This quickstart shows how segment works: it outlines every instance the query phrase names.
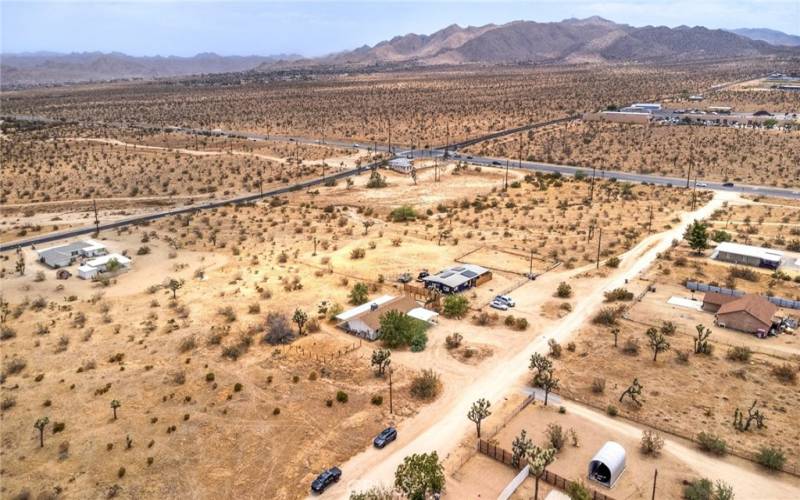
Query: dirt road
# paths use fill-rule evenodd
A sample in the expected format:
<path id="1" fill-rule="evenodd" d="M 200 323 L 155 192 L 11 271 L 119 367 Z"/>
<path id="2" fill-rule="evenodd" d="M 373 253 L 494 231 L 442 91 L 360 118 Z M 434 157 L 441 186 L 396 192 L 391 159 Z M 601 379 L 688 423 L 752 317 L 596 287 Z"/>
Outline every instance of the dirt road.
<path id="1" fill-rule="evenodd" d="M 800 480 L 787 474 L 768 474 L 751 462 L 731 456 L 721 459 L 712 457 L 674 438 L 666 437 L 663 452 L 672 454 L 702 476 L 715 480 L 721 480 L 733 486 L 737 498 L 753 499 L 788 500 L 800 498 Z M 612 418 L 578 404 L 561 400 L 562 404 L 570 412 L 615 432 L 636 439 L 641 437 L 642 429 L 625 421 Z"/>
<path id="2" fill-rule="evenodd" d="M 436 405 L 435 411 L 430 407 L 425 408 L 415 417 L 404 422 L 398 429 L 399 439 L 387 449 L 379 450 L 369 449 L 355 456 L 342 466 L 343 480 L 324 495 L 329 498 L 345 498 L 353 491 L 358 491 L 375 484 L 392 485 L 395 468 L 409 454 L 436 451 L 443 458 L 453 451 L 466 433 L 475 431 L 473 425 L 466 417 L 470 405 L 479 398 L 486 398 L 496 406 L 528 371 L 528 360 L 534 352 L 547 352 L 547 341 L 552 338 L 563 344 L 600 307 L 604 299 L 604 291 L 623 286 L 626 279 L 632 280 L 650 266 L 659 252 L 666 250 L 674 239 L 680 239 L 686 227 L 694 220 L 708 217 L 725 202 L 737 198 L 737 194 L 717 192 L 711 202 L 694 212 L 684 214 L 681 218 L 681 223 L 668 231 L 650 236 L 621 256 L 621 263 L 618 269 L 606 277 L 599 280 L 593 290 L 576 301 L 572 312 L 561 320 L 556 326 L 530 343 L 507 363 L 495 366 L 486 376 L 461 389 L 457 398 L 453 398 L 446 408 Z M 538 282 L 531 282 L 523 287 L 536 287 Z"/>

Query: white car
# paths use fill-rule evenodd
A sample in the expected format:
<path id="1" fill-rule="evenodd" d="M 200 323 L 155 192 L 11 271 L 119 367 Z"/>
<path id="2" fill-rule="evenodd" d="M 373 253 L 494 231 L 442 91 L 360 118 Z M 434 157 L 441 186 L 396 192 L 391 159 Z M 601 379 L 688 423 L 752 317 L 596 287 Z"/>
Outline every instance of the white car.
<path id="1" fill-rule="evenodd" d="M 708 184 L 704 182 L 701 182 L 696 184 L 697 187 L 705 188 L 708 187 Z"/>
<path id="2" fill-rule="evenodd" d="M 515 303 L 511 297 L 509 296 L 497 295 L 494 300 L 495 301 L 501 302 L 505 304 L 509 307 L 515 307 Z"/>
<path id="3" fill-rule="evenodd" d="M 509 306 L 505 303 L 497 300 L 493 300 L 490 304 L 490 307 L 503 311 L 507 311 Z"/>

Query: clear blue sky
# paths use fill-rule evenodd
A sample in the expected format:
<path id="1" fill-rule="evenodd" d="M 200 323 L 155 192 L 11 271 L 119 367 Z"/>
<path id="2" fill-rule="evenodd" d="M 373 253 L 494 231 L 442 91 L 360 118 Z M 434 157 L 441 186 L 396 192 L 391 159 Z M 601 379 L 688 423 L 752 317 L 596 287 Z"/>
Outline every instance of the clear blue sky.
<path id="1" fill-rule="evenodd" d="M 322 1 L 310 2 L 135 0 L 109 1 L 0 1 L 1 51 L 5 53 L 44 50 L 61 52 L 82 51 L 117 51 L 135 55 L 191 55 L 201 52 L 214 52 L 225 55 L 296 53 L 312 56 L 353 48 L 410 32 L 429 33 L 453 23 L 464 26 L 507 22 L 513 20 L 556 21 L 566 18 L 599 15 L 618 22 L 634 25 L 702 25 L 713 28 L 765 27 L 800 35 L 800 0 L 610 0 L 464 1 L 368 1 L 352 2 Z"/>

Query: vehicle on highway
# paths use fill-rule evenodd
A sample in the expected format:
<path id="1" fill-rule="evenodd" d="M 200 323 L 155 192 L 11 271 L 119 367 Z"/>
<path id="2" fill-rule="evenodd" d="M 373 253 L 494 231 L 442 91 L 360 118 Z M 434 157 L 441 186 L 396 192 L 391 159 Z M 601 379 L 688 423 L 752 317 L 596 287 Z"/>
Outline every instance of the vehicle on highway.
<path id="1" fill-rule="evenodd" d="M 499 295 L 494 298 L 494 301 L 496 301 L 504 303 L 509 307 L 515 307 L 515 303 L 513 300 L 510 296 L 503 295 Z"/>
<path id="2" fill-rule="evenodd" d="M 726 182 L 721 185 L 724 187 L 734 187 L 734 183 L 730 182 Z"/>
<path id="3" fill-rule="evenodd" d="M 467 156 L 466 158 L 470 160 L 474 159 L 473 158 L 472 156 Z"/>
<path id="4" fill-rule="evenodd" d="M 504 302 L 499 301 L 495 299 L 489 304 L 491 308 L 497 309 L 503 311 L 507 311 L 510 307 Z"/>
<path id="5" fill-rule="evenodd" d="M 312 483 L 311 490 L 316 493 L 321 493 L 325 491 L 325 489 L 333 483 L 338 482 L 342 474 L 341 470 L 337 467 L 332 467 L 320 473 Z"/>
<path id="6" fill-rule="evenodd" d="M 373 441 L 373 445 L 377 448 L 382 448 L 397 438 L 397 430 L 393 427 L 388 427 L 375 437 Z"/>
<path id="7" fill-rule="evenodd" d="M 492 161 L 492 165 L 496 165 L 498 166 L 502 164 L 498 161 Z"/>
<path id="8" fill-rule="evenodd" d="M 696 186 L 699 187 L 704 187 L 702 188 L 708 187 L 708 184 L 704 182 L 699 182 L 701 183 L 696 183 Z"/>
<path id="9" fill-rule="evenodd" d="M 353 143 L 352 147 L 357 148 L 359 148 L 360 147 L 358 143 Z"/>

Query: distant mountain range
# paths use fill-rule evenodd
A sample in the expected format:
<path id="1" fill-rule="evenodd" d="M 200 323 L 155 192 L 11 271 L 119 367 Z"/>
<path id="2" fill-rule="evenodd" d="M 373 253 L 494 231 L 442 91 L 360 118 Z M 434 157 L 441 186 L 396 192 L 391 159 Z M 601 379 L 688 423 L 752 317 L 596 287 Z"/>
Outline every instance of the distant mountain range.
<path id="1" fill-rule="evenodd" d="M 255 56 L 222 56 L 212 53 L 202 53 L 191 57 L 163 56 L 152 56 L 138 57 L 116 52 L 109 53 L 91 52 L 63 54 L 50 52 L 35 52 L 33 53 L 3 54 L 0 58 L 0 83 L 4 87 L 125 79 L 166 77 L 199 74 L 235 72 L 250 70 L 262 64 L 275 62 L 281 60 L 289 61 L 299 59 L 297 55 Z"/>
<path id="2" fill-rule="evenodd" d="M 49 84 L 140 78 L 170 77 L 203 74 L 255 71 L 264 72 L 295 68 L 312 69 L 322 67 L 361 67 L 401 65 L 422 65 L 536 63 L 564 64 L 634 62 L 678 62 L 708 59 L 771 56 L 800 56 L 800 37 L 766 29 L 713 30 L 701 27 L 628 26 L 595 16 L 585 19 L 569 19 L 558 22 L 515 21 L 505 24 L 463 28 L 454 24 L 430 35 L 406 34 L 376 44 L 322 57 L 307 59 L 294 55 L 260 56 L 222 56 L 207 52 L 191 57 L 135 57 L 120 53 L 81 53 L 63 54 L 48 52 L 0 55 L 0 84 L 4 88 Z"/>
<path id="3" fill-rule="evenodd" d="M 733 29 L 728 31 L 751 39 L 763 41 L 773 45 L 794 46 L 800 46 L 800 36 L 787 34 L 779 31 L 763 28 L 741 28 L 737 29 Z"/>
<path id="4" fill-rule="evenodd" d="M 304 63 L 366 65 L 387 63 L 448 64 L 475 63 L 495 64 L 502 63 L 576 63 L 676 61 L 786 54 L 800 54 L 800 50 L 779 46 L 728 31 L 682 26 L 671 28 L 660 26 L 635 27 L 616 23 L 596 16 L 585 19 L 569 19 L 559 22 L 540 23 L 531 21 L 516 21 L 505 24 L 463 28 L 455 24 L 429 35 L 409 34 L 368 46 L 314 60 L 298 61 Z"/>

